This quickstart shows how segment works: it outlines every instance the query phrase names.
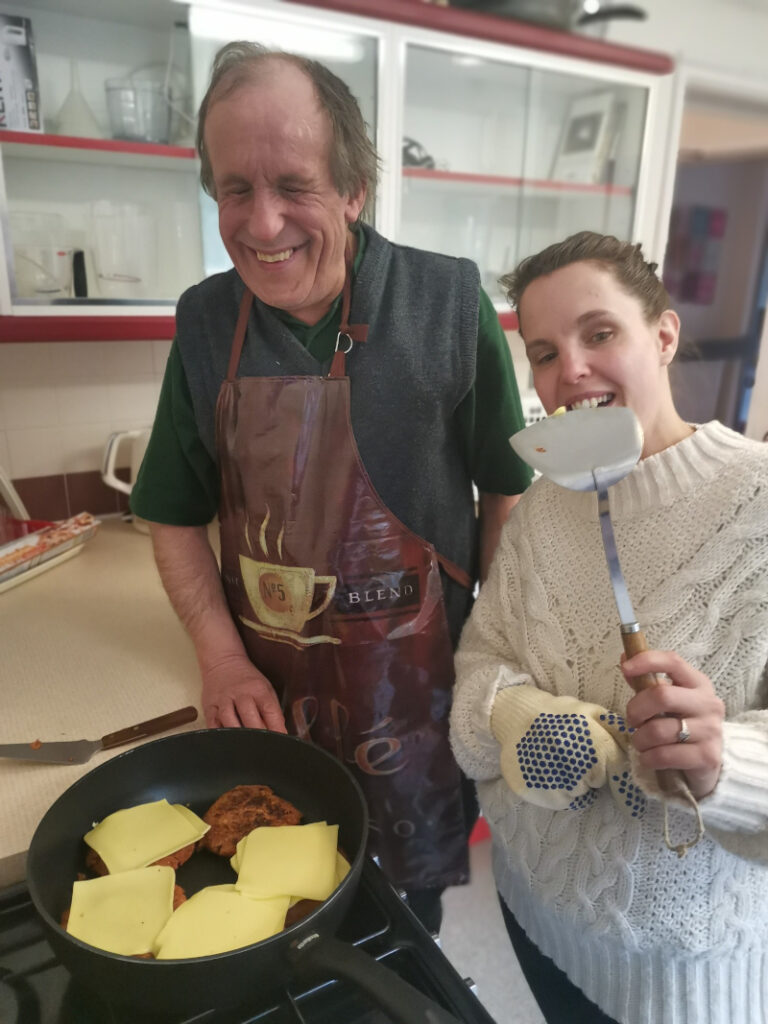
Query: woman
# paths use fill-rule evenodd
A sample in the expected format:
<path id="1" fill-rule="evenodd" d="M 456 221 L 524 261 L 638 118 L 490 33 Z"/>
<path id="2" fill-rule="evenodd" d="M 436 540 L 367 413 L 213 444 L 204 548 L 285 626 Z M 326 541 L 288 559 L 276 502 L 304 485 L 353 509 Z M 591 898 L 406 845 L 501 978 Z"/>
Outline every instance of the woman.
<path id="1" fill-rule="evenodd" d="M 490 572 L 461 638 L 451 724 L 453 749 L 461 768 L 477 782 L 481 805 L 494 837 L 494 872 L 507 928 L 527 979 L 549 1023 L 742 1024 L 768 1020 L 768 719 L 766 704 L 768 648 L 768 450 L 719 424 L 689 425 L 675 411 L 667 372 L 678 345 L 679 323 L 663 286 L 637 246 L 584 231 L 525 260 L 504 282 L 518 315 L 536 389 L 547 413 L 589 405 L 628 406 L 636 413 L 645 435 L 641 461 L 629 476 L 611 488 L 611 511 L 627 587 L 651 649 L 621 663 L 618 622 L 600 539 L 595 493 L 575 493 L 537 479 L 508 519 Z M 687 838 L 696 832 L 695 805 L 663 802 L 654 772 L 665 767 L 683 771 L 706 832 L 681 860 L 663 843 L 665 812 L 673 835 Z M 632 679 L 649 671 L 668 676 L 672 683 L 632 695 Z"/>

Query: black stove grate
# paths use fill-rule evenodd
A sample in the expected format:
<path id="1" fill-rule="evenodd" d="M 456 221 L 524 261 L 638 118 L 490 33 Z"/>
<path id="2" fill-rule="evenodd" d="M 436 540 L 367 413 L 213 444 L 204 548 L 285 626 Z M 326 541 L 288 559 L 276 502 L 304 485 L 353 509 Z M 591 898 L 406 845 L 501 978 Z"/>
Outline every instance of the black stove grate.
<path id="1" fill-rule="evenodd" d="M 76 983 L 51 950 L 24 884 L 0 892 L 0 1024 L 257 1024 L 392 1024 L 389 1015 L 374 1007 L 367 995 L 347 982 L 330 978 L 314 987 L 288 988 L 264 1001 L 255 993 L 253 1003 L 234 1009 L 212 1009 L 191 1017 L 152 1016 L 111 1005 Z M 435 942 L 394 891 L 374 863 L 365 863 L 356 897 L 336 936 L 344 941 L 354 943 L 437 1002 L 464 1024 L 494 1024 L 493 1020 L 442 953 Z"/>

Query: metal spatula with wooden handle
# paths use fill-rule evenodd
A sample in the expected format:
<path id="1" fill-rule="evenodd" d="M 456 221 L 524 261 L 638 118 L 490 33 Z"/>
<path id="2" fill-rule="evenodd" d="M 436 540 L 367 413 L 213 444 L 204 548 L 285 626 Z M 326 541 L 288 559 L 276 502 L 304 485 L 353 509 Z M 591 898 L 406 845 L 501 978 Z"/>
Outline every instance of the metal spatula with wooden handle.
<path id="1" fill-rule="evenodd" d="M 601 534 L 620 623 L 621 638 L 627 658 L 647 649 L 647 643 L 635 615 L 621 568 L 611 519 L 608 489 L 630 473 L 640 458 L 644 441 L 642 429 L 633 411 L 625 406 L 572 410 L 564 415 L 554 415 L 539 421 L 512 436 L 509 443 L 520 457 L 534 469 L 557 484 L 571 490 L 597 492 Z M 681 771 L 666 769 L 656 773 L 661 789 L 670 795 L 678 796 L 696 805 Z M 653 673 L 634 678 L 631 683 L 636 692 L 665 683 Z M 665 833 L 667 844 L 681 855 L 681 847 L 673 846 Z"/>
<path id="2" fill-rule="evenodd" d="M 198 715 L 197 709 L 191 705 L 178 710 L 106 735 L 97 740 L 79 740 L 44 742 L 38 739 L 27 743 L 0 743 L 0 758 L 4 758 L 50 764 L 65 764 L 69 765 L 86 763 L 94 753 L 124 745 L 146 737 L 161 733 L 196 720 Z"/>
<path id="3" fill-rule="evenodd" d="M 624 407 L 578 409 L 563 415 L 554 415 L 539 421 L 512 436 L 510 443 L 516 453 L 533 468 L 560 486 L 577 491 L 597 491 L 600 527 L 614 595 L 621 623 L 622 640 L 628 657 L 647 648 L 644 636 L 636 619 L 620 565 L 610 514 L 608 488 L 625 477 L 638 462 L 643 447 L 643 434 L 639 422 L 631 409 Z M 648 675 L 635 680 L 633 685 L 639 690 L 659 683 L 656 677 Z"/>

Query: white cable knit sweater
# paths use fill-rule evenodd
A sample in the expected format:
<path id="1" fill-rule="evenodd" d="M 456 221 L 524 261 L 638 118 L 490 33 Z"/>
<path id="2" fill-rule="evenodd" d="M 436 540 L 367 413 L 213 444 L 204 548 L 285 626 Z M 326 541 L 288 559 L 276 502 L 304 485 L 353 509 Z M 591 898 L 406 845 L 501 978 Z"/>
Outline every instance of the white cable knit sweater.
<path id="1" fill-rule="evenodd" d="M 450 734 L 458 764 L 477 782 L 481 806 L 493 834 L 495 876 L 500 892 L 533 942 L 603 1011 L 623 1024 L 763 1024 L 768 1021 L 768 710 L 768 564 L 768 444 L 759 445 L 713 421 L 671 448 L 641 462 L 627 478 L 611 489 L 611 508 L 622 567 L 638 619 L 652 648 L 672 649 L 708 675 L 726 706 L 724 766 L 715 792 L 700 802 L 707 833 L 682 861 L 663 845 L 663 805 L 650 798 L 640 819 L 627 817 L 606 786 L 584 810 L 548 810 L 517 798 L 500 776 L 500 747 L 490 731 L 490 712 L 499 689 L 523 683 L 623 712 L 631 693 L 618 667 L 622 644 L 598 524 L 596 495 L 569 492 L 542 478 L 528 490 L 508 520 L 490 573 L 461 637 Z M 692 813 L 671 806 L 670 827 L 673 839 L 691 837 Z"/>

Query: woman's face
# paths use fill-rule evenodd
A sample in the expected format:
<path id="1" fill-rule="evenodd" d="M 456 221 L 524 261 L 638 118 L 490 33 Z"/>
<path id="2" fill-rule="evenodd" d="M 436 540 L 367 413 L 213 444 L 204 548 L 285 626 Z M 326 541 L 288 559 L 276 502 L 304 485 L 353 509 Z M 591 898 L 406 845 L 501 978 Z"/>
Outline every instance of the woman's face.
<path id="1" fill-rule="evenodd" d="M 676 350 L 680 323 L 674 311 L 665 311 L 656 323 L 648 324 L 639 300 L 623 288 L 610 270 L 596 262 L 576 262 L 532 282 L 525 290 L 519 304 L 520 327 L 532 371 L 534 385 L 548 415 L 561 406 L 571 409 L 593 406 L 627 406 L 637 414 L 645 436 L 644 456 L 675 443 L 678 420 L 671 399 L 666 370 Z"/>

